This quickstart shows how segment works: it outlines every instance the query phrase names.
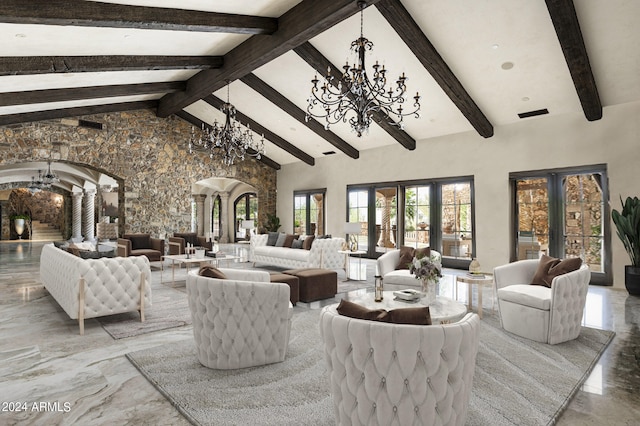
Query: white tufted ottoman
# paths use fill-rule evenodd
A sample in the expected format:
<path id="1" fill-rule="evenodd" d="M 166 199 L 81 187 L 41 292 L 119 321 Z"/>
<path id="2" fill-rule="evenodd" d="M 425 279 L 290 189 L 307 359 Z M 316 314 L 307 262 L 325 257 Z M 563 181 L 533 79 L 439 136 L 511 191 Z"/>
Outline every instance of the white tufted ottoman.
<path id="1" fill-rule="evenodd" d="M 195 270 L 188 274 L 186 285 L 189 305 L 193 322 L 193 330 L 198 360 L 206 367 L 218 369 L 233 369 L 249 367 L 284 361 L 289 340 L 293 308 L 289 300 L 289 285 L 281 283 L 270 283 L 269 272 L 219 268 L 228 279 L 218 279 L 199 276 Z"/>

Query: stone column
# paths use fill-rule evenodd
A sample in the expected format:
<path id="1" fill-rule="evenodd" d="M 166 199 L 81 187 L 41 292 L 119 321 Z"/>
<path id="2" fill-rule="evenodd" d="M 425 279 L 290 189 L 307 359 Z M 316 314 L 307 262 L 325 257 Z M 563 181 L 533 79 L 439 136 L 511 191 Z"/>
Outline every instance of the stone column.
<path id="1" fill-rule="evenodd" d="M 229 201 L 229 193 L 227 192 L 220 193 L 221 201 L 220 205 L 221 223 L 220 233 L 221 233 L 219 241 L 221 243 L 227 243 L 231 242 L 229 239 L 229 230 L 227 229 L 229 221 L 228 207 Z"/>
<path id="2" fill-rule="evenodd" d="M 85 240 L 93 242 L 95 239 L 94 233 L 95 227 L 95 199 L 96 191 L 93 189 L 83 191 L 85 195 L 83 201 L 84 201 L 83 222 L 83 233 Z"/>
<path id="3" fill-rule="evenodd" d="M 206 194 L 193 194 L 193 198 L 196 204 L 196 234 L 199 236 L 204 236 L 205 223 L 204 222 L 205 218 L 204 209 L 204 203 L 206 198 Z"/>
<path id="4" fill-rule="evenodd" d="M 72 209 L 72 241 L 77 242 L 82 242 L 82 210 L 83 192 L 77 192 L 72 195 L 73 204 Z"/>
<path id="5" fill-rule="evenodd" d="M 0 231 L 0 240 L 6 240 L 10 239 L 10 227 L 9 204 L 9 200 L 2 200 L 0 203 L 0 207 L 1 217 L 0 221 L 2 224 L 2 228 Z"/>

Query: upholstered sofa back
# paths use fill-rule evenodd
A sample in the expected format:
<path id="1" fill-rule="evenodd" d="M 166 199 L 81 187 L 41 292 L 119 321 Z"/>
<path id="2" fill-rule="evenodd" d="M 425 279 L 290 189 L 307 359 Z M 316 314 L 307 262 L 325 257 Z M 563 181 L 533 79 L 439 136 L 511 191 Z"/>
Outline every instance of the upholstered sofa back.
<path id="1" fill-rule="evenodd" d="M 410 273 L 408 269 L 396 269 L 400 260 L 400 249 L 396 249 L 387 252 L 377 259 L 377 268 L 378 272 L 383 278 L 384 285 L 387 285 L 403 287 L 420 287 L 422 283 L 418 280 Z M 430 254 L 431 258 L 436 259 L 441 263 L 441 255 L 438 251 L 430 250 Z"/>
<path id="2" fill-rule="evenodd" d="M 337 252 L 341 249 L 345 241 L 344 238 L 338 238 L 314 239 L 312 244 L 310 250 L 281 247 L 267 246 L 268 234 L 259 234 L 251 237 L 249 260 L 255 263 L 264 263 L 287 268 L 313 268 L 342 269 L 344 266 L 344 256 Z"/>
<path id="3" fill-rule="evenodd" d="M 480 320 L 477 314 L 469 313 L 458 323 L 430 326 L 393 324 L 355 319 L 339 315 L 336 311 L 336 305 L 324 307 L 321 313 L 320 328 L 330 380 L 330 385 L 336 424 L 379 425 L 465 425 L 479 343 Z"/>
<path id="4" fill-rule="evenodd" d="M 68 315 L 71 319 L 88 318 L 139 310 L 140 306 L 140 292 L 141 282 L 144 281 L 144 307 L 151 306 L 151 289 L 150 282 L 151 274 L 149 260 L 145 257 L 83 259 L 56 247 L 52 244 L 48 244 L 43 247 L 40 262 L 40 277 L 44 286 Z M 79 304 L 80 285 L 84 285 L 84 305 Z"/>

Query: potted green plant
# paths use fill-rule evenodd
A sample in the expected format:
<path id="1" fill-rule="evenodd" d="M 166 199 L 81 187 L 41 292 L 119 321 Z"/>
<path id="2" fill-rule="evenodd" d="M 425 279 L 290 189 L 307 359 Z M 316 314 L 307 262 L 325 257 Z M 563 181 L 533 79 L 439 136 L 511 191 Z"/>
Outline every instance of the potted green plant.
<path id="1" fill-rule="evenodd" d="M 272 232 L 277 232 L 281 226 L 280 221 L 280 219 L 275 215 L 268 213 L 267 214 L 267 219 L 264 225 L 267 231 Z"/>
<path id="2" fill-rule="evenodd" d="M 621 240 L 631 260 L 631 265 L 625 265 L 625 285 L 628 292 L 633 295 L 640 295 L 640 200 L 636 197 L 628 197 L 624 202 L 621 197 L 622 211 L 620 212 L 615 209 L 612 210 L 612 217 L 613 221 L 616 226 L 617 234 Z"/>

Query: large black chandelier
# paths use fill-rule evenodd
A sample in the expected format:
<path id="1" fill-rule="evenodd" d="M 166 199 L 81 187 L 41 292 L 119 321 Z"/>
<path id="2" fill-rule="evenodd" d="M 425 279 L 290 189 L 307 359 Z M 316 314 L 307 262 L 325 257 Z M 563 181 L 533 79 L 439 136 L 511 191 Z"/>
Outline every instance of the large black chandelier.
<path id="1" fill-rule="evenodd" d="M 192 129 L 192 134 L 188 144 L 189 152 L 207 152 L 212 160 L 219 152 L 223 162 L 227 167 L 233 165 L 235 160 L 244 160 L 246 156 L 253 157 L 259 159 L 265 154 L 264 137 L 258 142 L 253 142 L 253 135 L 248 124 L 244 131 L 240 123 L 235 119 L 236 113 L 235 107 L 229 103 L 229 84 L 227 81 L 227 101 L 222 105 L 221 110 L 226 117 L 224 126 L 220 126 L 216 119 L 213 126 L 208 126 L 203 123 L 199 134 L 193 126 Z"/>
<path id="2" fill-rule="evenodd" d="M 363 10 L 367 5 L 366 1 L 357 1 L 360 8 L 361 32 L 360 37 L 351 43 L 351 50 L 357 53 L 357 64 L 349 65 L 348 61 L 343 67 L 344 72 L 337 82 L 328 67 L 326 75 L 321 83 L 317 76 L 311 81 L 313 85 L 308 102 L 306 118 L 307 122 L 311 117 L 325 119 L 325 130 L 340 121 L 347 122 L 347 118 L 354 132 L 360 137 L 363 132 L 367 132 L 371 123 L 373 113 L 378 111 L 388 116 L 392 124 L 404 128 L 403 117 L 410 115 L 419 118 L 420 102 L 419 92 L 414 97 L 413 111 L 405 112 L 403 106 L 405 101 L 406 83 L 407 78 L 403 73 L 396 81 L 396 87 L 386 87 L 387 80 L 385 67 L 377 62 L 373 66 L 373 79 L 369 80 L 365 67 L 365 51 L 373 49 L 373 43 L 363 36 Z M 314 113 L 314 107 L 321 109 L 322 113 Z M 398 122 L 394 121 L 393 117 L 398 118 Z"/>

